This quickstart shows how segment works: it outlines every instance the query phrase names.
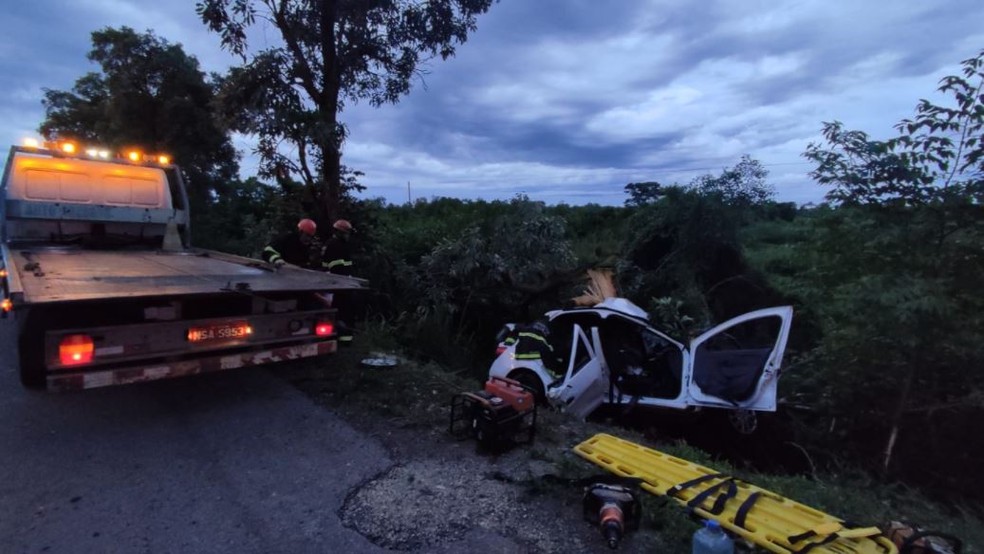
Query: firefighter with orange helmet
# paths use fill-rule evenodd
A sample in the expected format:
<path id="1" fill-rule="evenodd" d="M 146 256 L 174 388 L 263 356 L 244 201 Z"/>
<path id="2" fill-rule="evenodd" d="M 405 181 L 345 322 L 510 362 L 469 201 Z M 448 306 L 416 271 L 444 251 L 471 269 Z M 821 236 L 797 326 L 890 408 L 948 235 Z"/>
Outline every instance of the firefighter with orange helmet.
<path id="1" fill-rule="evenodd" d="M 318 268 L 320 264 L 318 240 L 316 236 L 317 226 L 312 219 L 304 218 L 297 223 L 297 231 L 282 235 L 273 240 L 261 253 L 264 260 L 279 267 L 286 264 L 290 264 L 311 269 Z"/>
<path id="2" fill-rule="evenodd" d="M 354 231 L 352 224 L 348 220 L 340 219 L 333 223 L 331 236 L 326 242 L 322 254 L 322 268 L 332 273 L 343 275 L 350 275 L 353 267 L 351 236 Z"/>
<path id="3" fill-rule="evenodd" d="M 338 275 L 351 275 L 353 263 L 351 236 L 355 230 L 351 223 L 343 218 L 334 222 L 331 233 L 322 250 L 322 269 Z M 362 317 L 363 307 L 361 295 L 339 293 L 334 296 L 334 305 L 341 314 L 345 314 L 346 320 L 352 321 Z M 351 344 L 353 337 L 353 329 L 342 319 L 336 320 L 339 344 L 344 346 Z"/>

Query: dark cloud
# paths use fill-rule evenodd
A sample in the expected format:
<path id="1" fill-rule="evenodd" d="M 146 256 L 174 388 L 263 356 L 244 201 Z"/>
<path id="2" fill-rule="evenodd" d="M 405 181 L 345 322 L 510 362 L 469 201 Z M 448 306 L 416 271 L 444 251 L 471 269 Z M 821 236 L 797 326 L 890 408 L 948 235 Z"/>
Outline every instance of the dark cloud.
<path id="1" fill-rule="evenodd" d="M 716 172 L 747 154 L 778 170 L 771 174 L 783 198 L 800 201 L 818 200 L 823 191 L 811 183 L 800 155 L 808 142 L 817 140 L 821 121 L 836 119 L 877 136 L 891 133 L 892 124 L 909 115 L 918 99 L 932 94 L 938 79 L 984 47 L 984 5 L 975 0 L 950 0 L 944 9 L 934 3 L 876 3 L 841 0 L 754 1 L 746 2 L 667 0 L 503 0 L 478 19 L 478 29 L 451 59 L 427 64 L 424 79 L 396 106 L 349 105 L 341 117 L 350 130 L 344 162 L 366 172 L 370 193 L 405 200 L 407 180 L 420 195 L 455 195 L 472 198 L 507 198 L 519 192 L 551 201 L 621 203 L 624 183 L 635 181 L 687 182 L 701 172 Z M 143 0 L 86 0 L 71 5 L 46 0 L 10 5 L 0 23 L 0 68 L 6 83 L 0 94 L 0 137 L 12 142 L 41 122 L 41 87 L 66 88 L 93 66 L 85 60 L 91 30 L 126 24 L 140 31 L 150 28 L 171 42 L 180 43 L 210 71 L 222 70 L 236 60 L 218 48 L 219 40 L 198 21 L 192 2 L 160 3 Z M 277 44 L 275 30 L 259 27 L 250 36 L 254 49 Z"/>
<path id="2" fill-rule="evenodd" d="M 480 40 L 486 45 L 504 47 L 548 38 L 590 40 L 623 32 L 647 9 L 644 2 L 599 2 L 595 0 L 557 0 L 511 1 L 507 0 L 493 5 L 490 11 L 479 18 L 479 30 L 473 37 L 472 42 Z M 494 29 L 494 34 L 486 29 Z"/>

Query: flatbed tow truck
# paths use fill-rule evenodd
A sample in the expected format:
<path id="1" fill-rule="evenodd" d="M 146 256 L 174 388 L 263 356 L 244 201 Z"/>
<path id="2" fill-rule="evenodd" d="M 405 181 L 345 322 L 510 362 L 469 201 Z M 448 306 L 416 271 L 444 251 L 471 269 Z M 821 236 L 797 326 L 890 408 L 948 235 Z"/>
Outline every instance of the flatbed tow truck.
<path id="1" fill-rule="evenodd" d="M 118 157 L 105 150 L 64 142 L 12 147 L 0 183 L 0 316 L 16 320 L 19 373 L 25 387 L 55 390 L 83 389 L 218 371 L 333 353 L 337 348 L 337 312 L 331 305 L 342 295 L 359 294 L 368 286 L 364 280 L 288 266 L 279 268 L 255 259 L 192 247 L 188 199 L 180 169 L 166 156 L 129 151 Z"/>

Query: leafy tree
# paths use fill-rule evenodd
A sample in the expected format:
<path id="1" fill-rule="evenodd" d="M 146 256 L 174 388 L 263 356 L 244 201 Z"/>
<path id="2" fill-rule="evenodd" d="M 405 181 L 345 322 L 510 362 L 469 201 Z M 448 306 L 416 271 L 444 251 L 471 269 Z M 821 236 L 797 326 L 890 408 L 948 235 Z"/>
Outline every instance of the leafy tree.
<path id="1" fill-rule="evenodd" d="M 759 162 L 746 155 L 733 168 L 726 168 L 717 176 L 708 174 L 697 177 L 687 186 L 675 185 L 667 186 L 654 182 L 631 183 L 624 188 L 629 195 L 625 205 L 634 209 L 625 233 L 622 256 L 617 266 L 622 294 L 645 306 L 664 324 L 680 329 L 703 325 L 772 303 L 778 296 L 746 264 L 739 239 L 739 230 L 754 215 L 776 212 L 770 199 L 775 193 L 766 182 L 767 172 Z"/>
<path id="2" fill-rule="evenodd" d="M 702 324 L 736 315 L 745 309 L 745 301 L 753 301 L 753 296 L 746 294 L 735 295 L 733 288 L 742 284 L 746 269 L 738 239 L 740 220 L 736 211 L 728 206 L 716 195 L 705 195 L 691 188 L 665 187 L 662 199 L 637 211 L 632 217 L 623 248 L 623 256 L 617 267 L 622 294 L 646 306 L 655 298 L 674 297 L 683 303 L 677 308 Z M 735 297 L 743 302 L 741 306 L 730 300 Z"/>
<path id="3" fill-rule="evenodd" d="M 396 102 L 410 90 L 412 77 L 421 74 L 421 64 L 434 57 L 448 58 L 476 27 L 476 16 L 488 10 L 493 0 L 435 0 L 424 2 L 409 0 L 364 1 L 356 0 L 200 0 L 196 5 L 198 14 L 210 30 L 220 34 L 223 47 L 247 60 L 247 29 L 260 19 L 273 25 L 280 34 L 283 44 L 255 52 L 245 65 L 230 71 L 222 97 L 226 115 L 235 129 L 258 136 L 262 176 L 283 179 L 295 174 L 316 197 L 321 219 L 337 216 L 348 184 L 342 179 L 341 151 L 346 132 L 338 117 L 346 102 L 369 101 L 373 106 Z M 285 141 L 296 151 L 296 160 L 281 151 Z"/>
<path id="4" fill-rule="evenodd" d="M 696 178 L 690 183 L 690 187 L 705 195 L 712 194 L 720 195 L 721 199 L 727 204 L 743 208 L 763 204 L 772 199 L 776 193 L 773 188 L 765 182 L 768 172 L 759 161 L 753 159 L 745 154 L 734 167 L 724 169 L 719 176 L 703 175 Z"/>
<path id="5" fill-rule="evenodd" d="M 447 198 L 438 198 L 401 205 L 386 205 L 380 200 L 358 202 L 359 226 L 357 236 L 365 239 L 365 255 L 356 262 L 363 270 L 359 275 L 372 281 L 374 293 L 370 308 L 374 321 L 387 321 L 411 351 L 456 367 L 469 365 L 481 371 L 493 349 L 489 342 L 504 322 L 528 320 L 560 305 L 572 296 L 570 288 L 584 276 L 577 269 L 564 216 L 570 211 L 585 209 L 586 213 L 576 219 L 589 227 L 581 231 L 588 235 L 593 224 L 608 215 L 594 212 L 602 207 L 549 207 L 521 196 L 509 201 L 476 201 Z"/>
<path id="6" fill-rule="evenodd" d="M 824 123 L 823 134 L 828 146 L 811 144 L 804 155 L 818 166 L 811 174 L 818 182 L 833 186 L 827 199 L 840 203 L 870 205 L 891 203 L 912 206 L 951 202 L 960 203 L 970 200 L 979 203 L 984 199 L 984 100 L 981 95 L 984 83 L 984 50 L 975 57 L 963 61 L 962 76 L 949 76 L 942 79 L 939 92 L 953 97 L 953 105 L 941 106 L 924 99 L 917 105 L 915 119 L 905 119 L 897 125 L 898 136 L 884 141 L 871 140 L 865 132 L 844 130 L 840 122 Z"/>
<path id="7" fill-rule="evenodd" d="M 521 311 L 531 303 L 527 289 L 537 288 L 521 285 L 538 285 L 559 273 L 574 268 L 574 259 L 563 220 L 546 214 L 542 204 L 520 197 L 509 202 L 510 213 L 470 227 L 458 236 L 445 238 L 421 261 L 423 296 L 429 309 L 446 310 L 452 313 L 465 313 L 475 305 L 496 306 L 500 314 L 504 308 L 512 314 L 528 317 L 526 313 L 519 314 L 516 307 Z"/>
<path id="8" fill-rule="evenodd" d="M 636 207 L 653 203 L 659 200 L 663 195 L 663 185 L 655 181 L 647 181 L 649 182 L 630 183 L 625 186 L 624 191 L 630 196 L 625 202 L 625 206 Z"/>
<path id="9" fill-rule="evenodd" d="M 546 212 L 564 219 L 572 246 L 580 267 L 613 267 L 619 257 L 622 240 L 628 228 L 629 220 L 634 210 L 615 206 L 603 206 L 595 204 L 577 206 L 561 205 L 547 207 Z"/>
<path id="10" fill-rule="evenodd" d="M 201 246 L 241 255 L 259 258 L 261 249 L 271 238 L 296 222 L 298 210 L 285 195 L 279 193 L 277 189 L 254 178 L 232 181 L 226 185 L 226 193 L 212 199 L 209 205 L 204 233 L 196 233 L 196 244 Z"/>
<path id="11" fill-rule="evenodd" d="M 127 26 L 118 29 L 106 28 L 92 33 L 93 46 L 87 57 L 100 66 L 100 71 L 88 73 L 77 80 L 71 91 L 45 89 L 43 103 L 47 115 L 40 127 L 41 133 L 48 138 L 59 137 L 95 142 L 116 148 L 135 147 L 146 148 L 171 154 L 184 169 L 195 208 L 203 209 L 211 196 L 225 192 L 225 185 L 236 178 L 238 170 L 236 153 L 225 130 L 217 125 L 211 108 L 215 83 L 200 70 L 197 59 L 186 54 L 180 45 L 172 44 L 149 31 L 140 35 Z"/>
<path id="12" fill-rule="evenodd" d="M 825 335 L 814 360 L 820 397 L 844 413 L 863 414 L 855 423 L 854 431 L 874 421 L 884 421 L 885 440 L 880 454 L 883 469 L 889 468 L 906 416 L 940 410 L 981 405 L 984 378 L 981 340 L 984 335 L 984 299 L 980 292 L 980 276 L 984 270 L 984 212 L 982 206 L 984 143 L 984 52 L 964 62 L 962 75 L 943 78 L 939 90 L 953 101 L 945 107 L 923 100 L 917 105 L 915 118 L 897 124 L 898 137 L 877 142 L 861 131 L 845 131 L 839 123 L 824 124 L 825 144 L 811 144 L 804 155 L 818 165 L 812 174 L 819 182 L 832 186 L 827 199 L 841 207 L 818 219 L 816 242 L 805 251 L 800 293 L 816 308 Z"/>
<path id="13" fill-rule="evenodd" d="M 412 265 L 418 264 L 421 258 L 431 252 L 438 243 L 447 238 L 458 237 L 468 228 L 504 215 L 509 211 L 511 204 L 504 202 L 471 201 L 452 198 L 435 198 L 430 200 L 418 199 L 413 204 L 394 206 L 389 206 L 380 216 L 380 239 L 390 245 L 393 252 L 398 254 L 403 261 Z"/>

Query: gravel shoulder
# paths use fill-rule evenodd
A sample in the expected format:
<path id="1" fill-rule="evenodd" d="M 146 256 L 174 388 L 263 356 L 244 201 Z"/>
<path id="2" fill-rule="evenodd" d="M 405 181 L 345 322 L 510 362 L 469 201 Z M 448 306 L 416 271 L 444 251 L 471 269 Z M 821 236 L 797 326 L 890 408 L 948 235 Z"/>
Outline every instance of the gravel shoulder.
<path id="1" fill-rule="evenodd" d="M 610 552 L 597 529 L 582 519 L 582 488 L 564 480 L 602 474 L 601 470 L 579 459 L 570 448 L 603 429 L 600 425 L 575 421 L 546 409 L 539 412 L 536 441 L 531 445 L 521 445 L 499 454 L 481 453 L 473 440 L 457 440 L 448 433 L 451 395 L 481 388 L 481 380 L 452 375 L 435 366 L 404 361 L 394 368 L 363 368 L 358 361 L 368 353 L 355 349 L 345 350 L 328 362 L 297 363 L 278 373 L 322 405 L 334 411 L 354 427 L 382 442 L 393 465 L 352 490 L 338 514 L 344 525 L 359 532 L 375 544 L 391 550 L 419 552 Z M 619 547 L 622 552 L 675 552 L 681 547 L 671 548 L 651 528 L 629 534 Z"/>

